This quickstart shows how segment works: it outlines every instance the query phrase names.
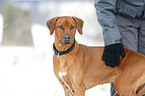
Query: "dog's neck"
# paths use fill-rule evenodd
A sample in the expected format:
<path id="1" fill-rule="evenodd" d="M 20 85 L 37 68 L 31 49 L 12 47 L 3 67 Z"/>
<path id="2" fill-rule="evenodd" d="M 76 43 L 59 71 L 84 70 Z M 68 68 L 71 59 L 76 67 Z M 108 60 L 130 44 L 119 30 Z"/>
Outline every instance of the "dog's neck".
<path id="1" fill-rule="evenodd" d="M 74 64 L 73 63 L 69 63 L 69 65 L 66 63 L 67 60 L 71 62 L 74 60 L 72 60 L 73 58 L 71 57 L 75 57 L 72 55 L 75 55 L 77 52 L 79 48 L 79 46 L 77 42 L 75 40 L 74 42 L 76 43 L 70 44 L 66 45 L 68 44 L 60 44 L 59 41 L 55 40 L 54 45 L 58 51 L 63 52 L 61 51 L 65 51 L 69 49 L 71 48 L 69 47 L 75 46 L 73 48 L 69 53 L 62 55 L 59 56 L 56 54 L 60 64 L 59 63 L 59 75 L 63 75 L 65 74 L 60 74 L 60 73 L 64 73 L 67 74 L 67 70 L 70 68 L 68 67 L 72 65 L 70 64 Z"/>
<path id="2" fill-rule="evenodd" d="M 56 54 L 58 52 L 63 52 L 65 54 L 63 55 L 70 53 L 70 52 L 75 50 L 76 49 L 78 44 L 77 43 L 74 39 L 74 42 L 71 44 L 62 44 L 59 42 L 60 41 L 56 39 L 53 46 L 54 51 L 58 51 L 55 53 L 57 56 L 59 54 Z"/>
<path id="3" fill-rule="evenodd" d="M 74 49 L 71 47 L 74 47 L 74 43 L 72 44 L 61 44 L 57 42 L 57 44 L 55 41 L 54 46 L 58 52 L 61 52 L 69 50 L 70 48 Z"/>

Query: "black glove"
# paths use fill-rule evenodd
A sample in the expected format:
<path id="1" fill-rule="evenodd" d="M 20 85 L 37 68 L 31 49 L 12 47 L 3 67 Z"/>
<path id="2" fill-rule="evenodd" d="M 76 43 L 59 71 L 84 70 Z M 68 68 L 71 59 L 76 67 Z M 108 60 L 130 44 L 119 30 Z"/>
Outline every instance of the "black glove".
<path id="1" fill-rule="evenodd" d="M 113 44 L 105 46 L 104 52 L 102 57 L 103 61 L 105 61 L 107 66 L 115 67 L 115 64 L 117 67 L 120 63 L 120 55 L 124 58 L 125 57 L 125 53 L 122 43 L 115 43 L 117 44 Z"/>

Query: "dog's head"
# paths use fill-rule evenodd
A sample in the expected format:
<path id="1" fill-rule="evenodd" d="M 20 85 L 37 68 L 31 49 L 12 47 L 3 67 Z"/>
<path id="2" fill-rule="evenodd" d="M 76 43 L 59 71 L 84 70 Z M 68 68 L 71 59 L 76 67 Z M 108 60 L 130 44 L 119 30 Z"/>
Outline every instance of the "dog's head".
<path id="1" fill-rule="evenodd" d="M 80 34 L 84 34 L 83 33 L 82 29 L 84 21 L 76 17 L 71 17 L 65 16 L 63 17 L 55 17 L 47 21 L 46 24 L 50 31 L 50 35 L 52 35 L 54 32 L 55 30 L 55 34 L 58 41 L 59 39 L 59 43 L 62 44 L 71 44 L 73 43 L 76 31 L 76 28 Z"/>

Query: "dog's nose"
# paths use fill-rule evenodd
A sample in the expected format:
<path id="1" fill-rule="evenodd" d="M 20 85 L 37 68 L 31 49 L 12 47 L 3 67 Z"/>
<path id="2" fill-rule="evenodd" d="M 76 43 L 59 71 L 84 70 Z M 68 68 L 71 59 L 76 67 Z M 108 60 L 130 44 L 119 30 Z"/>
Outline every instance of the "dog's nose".
<path id="1" fill-rule="evenodd" d="M 66 34 L 64 37 L 65 41 L 69 41 L 71 37 L 69 34 Z"/>

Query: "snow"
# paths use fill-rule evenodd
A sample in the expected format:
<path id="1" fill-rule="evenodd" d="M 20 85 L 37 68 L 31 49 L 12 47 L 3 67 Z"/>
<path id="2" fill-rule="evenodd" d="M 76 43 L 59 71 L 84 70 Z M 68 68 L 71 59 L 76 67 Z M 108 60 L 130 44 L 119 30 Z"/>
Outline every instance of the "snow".
<path id="1" fill-rule="evenodd" d="M 2 35 L 3 31 L 3 17 L 0 13 L 0 45 L 2 41 L 2 37 L 3 33 Z"/>
<path id="2" fill-rule="evenodd" d="M 38 24 L 33 24 L 31 28 L 32 35 L 34 43 L 34 47 L 27 47 L 19 46 L 21 47 L 11 46 L 12 47 L 4 46 L 0 46 L 0 96 L 64 96 L 64 92 L 62 87 L 55 76 L 53 70 L 53 61 L 52 63 L 53 57 L 53 52 L 52 47 L 54 40 L 54 35 L 50 36 L 49 31 L 46 27 Z M 94 19 L 89 17 L 85 17 L 78 11 L 79 12 L 73 11 L 77 9 L 73 9 L 70 7 L 74 5 L 71 3 L 73 5 L 67 4 L 65 4 L 65 7 L 60 7 L 62 12 L 61 11 L 59 15 L 72 15 L 73 14 L 68 12 L 76 12 L 75 14 L 87 22 L 85 23 L 84 28 L 84 35 L 80 35 L 77 31 L 76 38 L 77 42 L 83 44 L 90 46 L 102 46 L 103 44 L 99 42 L 94 40 L 93 38 L 89 38 L 88 36 L 97 35 L 94 31 L 94 33 L 89 32 L 90 29 L 92 31 L 97 29 L 87 28 L 87 26 L 90 26 L 87 20 L 90 19 Z M 106 84 L 102 85 L 98 85 L 86 91 L 86 92 L 85 96 L 110 96 L 110 84 Z M 89 3 L 89 4 L 85 3 L 85 5 L 81 5 L 76 3 L 77 5 L 75 6 L 83 6 L 84 10 L 87 10 L 82 13 L 89 14 L 86 12 L 88 12 L 92 13 L 88 10 L 91 10 L 89 6 L 93 6 Z M 0 15 L 0 44 L 2 39 L 3 25 L 3 18 L 1 14 Z M 66 8 L 66 6 L 69 10 L 71 9 L 71 11 L 70 11 L 66 10 Z M 68 14 L 65 14 L 66 12 L 67 11 Z M 96 15 L 92 15 L 90 16 L 94 16 Z M 87 6 L 89 7 L 84 7 Z"/>
<path id="3" fill-rule="evenodd" d="M 53 72 L 52 55 L 53 55 L 52 46 L 52 45 L 54 41 L 54 36 L 51 36 L 47 33 L 49 33 L 48 29 L 44 27 L 37 24 L 32 25 L 32 31 L 34 43 L 35 47 L 12 47 L 0 46 L 0 96 L 64 96 L 63 88 L 62 87 L 55 76 Z M 102 85 L 93 88 L 87 91 L 86 92 L 86 96 L 97 96 L 95 95 L 104 96 L 109 96 L 109 85 L 100 86 Z"/>

